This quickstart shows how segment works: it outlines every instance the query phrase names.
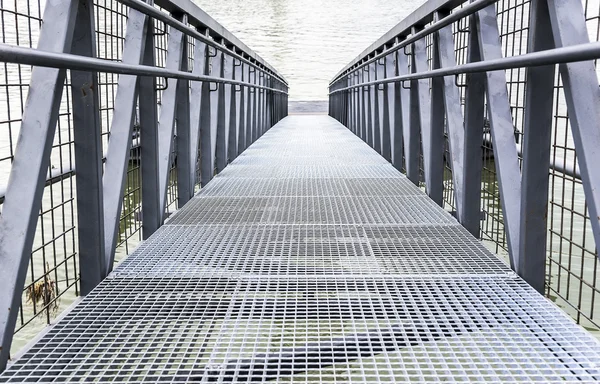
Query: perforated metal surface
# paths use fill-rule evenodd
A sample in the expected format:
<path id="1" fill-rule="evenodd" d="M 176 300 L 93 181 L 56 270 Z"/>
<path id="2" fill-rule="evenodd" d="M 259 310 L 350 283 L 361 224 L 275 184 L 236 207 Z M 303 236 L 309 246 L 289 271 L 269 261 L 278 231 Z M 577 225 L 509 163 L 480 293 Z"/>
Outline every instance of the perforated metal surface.
<path id="1" fill-rule="evenodd" d="M 255 381 L 340 383 L 405 382 L 596 382 L 600 380 L 600 344 L 552 304 L 528 286 L 447 214 L 390 165 L 363 165 L 361 154 L 371 158 L 373 151 L 329 117 L 296 116 L 283 120 L 247 150 L 245 164 L 232 164 L 177 213 L 31 349 L 0 376 L 0 381 L 117 382 L 238 382 Z M 319 165 L 305 159 L 311 155 L 341 160 Z M 263 157 L 254 163 L 251 154 Z"/>

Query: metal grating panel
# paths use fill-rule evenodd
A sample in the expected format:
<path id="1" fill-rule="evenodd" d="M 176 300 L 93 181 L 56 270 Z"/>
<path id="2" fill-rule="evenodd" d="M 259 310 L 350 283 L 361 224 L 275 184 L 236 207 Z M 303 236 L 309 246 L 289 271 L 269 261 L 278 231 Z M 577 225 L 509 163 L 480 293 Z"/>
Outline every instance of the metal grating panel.
<path id="1" fill-rule="evenodd" d="M 245 223 L 294 224 L 452 224 L 457 224 L 456 220 L 448 213 L 444 211 L 426 196 L 380 197 L 376 196 L 358 197 L 336 197 L 326 196 L 310 197 L 197 197 L 188 203 L 185 210 L 177 212 L 166 225 L 230 224 Z"/>
<path id="2" fill-rule="evenodd" d="M 404 178 L 374 179 L 330 178 L 309 178 L 305 179 L 297 178 L 277 179 L 273 178 L 253 179 L 226 177 L 217 177 L 200 192 L 198 197 L 214 196 L 227 197 L 258 197 L 281 196 L 399 196 L 414 195 L 423 196 L 423 191 Z"/>
<path id="3" fill-rule="evenodd" d="M 310 166 L 295 165 L 282 167 L 273 166 L 269 167 L 231 164 L 221 172 L 219 177 L 227 177 L 248 178 L 252 179 L 259 178 L 401 178 L 406 177 L 390 165 L 364 165 L 342 166 L 308 165 Z"/>
<path id="4" fill-rule="evenodd" d="M 56 381 L 61 382 L 240 382 L 255 381 L 339 383 L 404 382 L 600 382 L 600 343 L 525 283 L 391 165 L 364 165 L 373 151 L 334 120 L 324 116 L 295 116 L 282 120 L 204 188 L 35 345 L 0 376 L 0 382 Z M 315 165 L 309 155 L 337 160 Z M 353 157 L 353 163 L 336 165 Z"/>
<path id="5" fill-rule="evenodd" d="M 442 279 L 409 278 L 397 279 L 345 278 L 319 279 L 113 279 L 102 284 L 1 377 L 1 381 L 33 381 L 86 382 L 90 381 L 163 382 L 197 381 L 201 382 L 290 381 L 333 383 L 338 382 L 515 382 L 594 382 L 600 379 L 598 360 L 600 344 L 519 279 L 462 278 Z"/>
<path id="6" fill-rule="evenodd" d="M 213 225 L 209 226 L 172 226 L 156 234 L 144 243 L 117 268 L 113 275 L 121 277 L 179 276 L 194 277 L 217 274 L 227 276 L 244 274 L 301 276 L 306 275 L 389 275 L 510 274 L 511 270 L 470 235 L 460 226 L 368 226 L 346 225 Z"/>

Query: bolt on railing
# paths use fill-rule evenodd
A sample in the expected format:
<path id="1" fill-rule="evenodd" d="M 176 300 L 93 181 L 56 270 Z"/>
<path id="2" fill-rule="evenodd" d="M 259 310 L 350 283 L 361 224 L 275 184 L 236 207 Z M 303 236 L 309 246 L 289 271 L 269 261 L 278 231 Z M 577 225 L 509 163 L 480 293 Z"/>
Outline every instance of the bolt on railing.
<path id="1" fill-rule="evenodd" d="M 600 277 L 596 247 L 600 242 L 600 173 L 594 168 L 600 161 L 600 91 L 594 62 L 600 55 L 600 42 L 590 42 L 590 36 L 598 37 L 597 9 L 579 0 L 457 1 L 429 0 L 340 71 L 330 83 L 329 113 L 374 148 L 418 185 L 423 182 L 427 194 L 437 203 L 454 211 L 458 221 L 477 237 L 494 242 L 496 251 L 507 250 L 511 267 L 535 288 L 553 298 L 584 325 L 598 330 L 600 321 L 593 309 L 600 299 Z"/>
<path id="2" fill-rule="evenodd" d="M 37 282 L 58 284 L 62 263 L 66 274 L 71 274 L 72 285 L 85 295 L 111 272 L 115 259 L 115 250 L 131 230 L 136 231 L 141 220 L 141 236 L 146 239 L 164 223 L 174 202 L 180 207 L 192 198 L 199 184 L 204 185 L 247 147 L 287 114 L 287 83 L 280 74 L 189 0 L 124 0 L 114 1 L 64 0 L 48 1 L 42 9 L 23 0 L 26 6 L 0 4 L 0 13 L 15 16 L 14 25 L 2 18 L 3 43 L 0 47 L 0 61 L 4 62 L 6 99 L 6 114 L 0 123 L 8 125 L 10 155 L 0 161 L 3 171 L 11 174 L 2 193 L 2 214 L 0 221 L 0 371 L 6 366 L 16 325 L 20 321 L 21 326 L 32 320 L 23 317 L 22 299 L 29 289 L 35 290 Z M 15 117 L 10 93 L 12 68 L 18 78 L 23 113 Z M 55 262 L 44 266 L 42 277 L 34 277 L 34 253 L 40 246 L 46 259 L 47 246 L 54 247 L 47 256 Z M 19 20 L 24 16 L 29 20 L 29 39 L 24 39 Z M 57 261 L 56 243 L 65 238 L 63 262 Z M 52 217 L 47 217 L 43 202 L 49 190 Z M 44 222 L 52 227 L 52 240 L 44 239 Z M 62 209 L 63 228 L 59 228 L 53 212 Z M 55 189 L 61 190 L 58 203 L 52 200 Z M 14 146 L 11 138 L 17 134 L 19 138 Z M 45 309 L 52 304 L 43 297 Z M 32 281 L 24 292 L 25 280 Z M 48 293 L 44 284 L 42 297 Z M 77 267 L 68 268 L 69 261 Z M 42 241 L 39 246 L 40 224 Z"/>

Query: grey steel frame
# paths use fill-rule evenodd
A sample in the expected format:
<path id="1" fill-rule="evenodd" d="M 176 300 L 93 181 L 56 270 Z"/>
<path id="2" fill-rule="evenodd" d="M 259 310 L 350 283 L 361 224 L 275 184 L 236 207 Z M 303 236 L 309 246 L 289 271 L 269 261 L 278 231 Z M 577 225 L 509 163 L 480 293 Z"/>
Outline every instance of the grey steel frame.
<path id="1" fill-rule="evenodd" d="M 0 219 L 0 370 L 6 368 L 44 189 L 63 90 L 68 68 L 74 96 L 72 100 L 76 161 L 79 255 L 81 270 L 81 292 L 84 296 L 111 272 L 114 260 L 135 116 L 139 107 L 141 131 L 140 136 L 142 176 L 143 237 L 147 238 L 164 223 L 170 170 L 174 162 L 173 143 L 177 143 L 178 207 L 183 206 L 195 193 L 198 153 L 200 157 L 202 184 L 210 180 L 215 172 L 219 172 L 243 150 L 287 114 L 287 83 L 281 75 L 236 38 L 188 0 L 158 0 L 153 2 L 171 15 L 154 7 L 152 0 L 119 0 L 129 8 L 122 63 L 96 59 L 93 0 L 57 0 L 46 4 L 43 24 L 37 50 L 0 44 L 0 61 L 34 65 L 27 102 L 23 112 L 22 124 Z M 98 72 L 120 73 L 108 147 L 103 165 L 97 85 Z M 153 18 L 169 25 L 166 68 L 156 67 Z M 162 89 L 160 115 L 157 110 L 157 77 L 168 78 L 166 89 Z M 250 79 L 242 74 L 251 68 L 256 77 Z M 252 100 L 243 96 L 250 92 L 261 96 Z M 190 44 L 193 44 L 193 66 L 190 68 Z M 232 97 L 234 90 L 241 98 Z"/>
<path id="2" fill-rule="evenodd" d="M 579 0 L 533 0 L 530 6 L 528 54 L 503 58 L 495 1 L 477 0 L 462 6 L 463 1 L 445 1 L 431 0 L 391 30 L 338 73 L 330 83 L 329 113 L 363 139 L 375 133 L 389 139 L 394 167 L 404 170 L 415 184 L 419 185 L 419 140 L 422 145 L 425 188 L 431 198 L 442 205 L 444 132 L 448 139 L 457 218 L 475 237 L 480 235 L 481 154 L 484 114 L 489 118 L 495 163 L 511 267 L 540 293 L 544 291 L 546 257 L 549 168 L 579 175 L 583 183 L 595 243 L 600 245 L 600 174 L 593 167 L 600 162 L 600 91 L 593 60 L 600 57 L 600 42 L 590 43 L 582 5 Z M 556 63 L 562 80 L 579 166 L 550 163 L 550 147 L 554 79 Z M 517 149 L 504 69 L 526 67 L 524 137 L 522 151 Z M 456 66 L 454 32 L 459 21 L 469 18 L 468 64 Z M 378 95 L 368 94 L 363 97 L 382 101 L 384 105 L 377 118 L 361 120 L 372 113 L 354 96 L 357 89 L 381 86 L 384 91 Z M 387 69 L 383 78 L 367 81 L 360 76 L 373 65 L 384 65 Z M 465 105 L 462 111 L 457 79 L 459 74 L 467 74 Z M 431 52 L 428 59 L 427 48 L 430 44 Z M 385 156 L 379 146 L 373 147 Z M 410 64 L 404 61 L 407 54 Z"/>

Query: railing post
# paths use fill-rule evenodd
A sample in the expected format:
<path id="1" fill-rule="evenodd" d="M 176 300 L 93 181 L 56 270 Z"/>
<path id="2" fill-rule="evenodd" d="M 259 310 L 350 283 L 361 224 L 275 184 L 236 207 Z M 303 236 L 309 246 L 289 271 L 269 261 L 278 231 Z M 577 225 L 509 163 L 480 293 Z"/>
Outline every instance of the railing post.
<path id="1" fill-rule="evenodd" d="M 410 88 L 406 89 L 404 81 L 400 83 L 400 98 L 402 114 L 403 139 L 404 145 L 405 164 L 407 176 L 414 184 L 418 186 L 420 181 L 419 166 L 420 139 L 418 127 L 416 119 L 418 119 L 418 103 L 416 91 L 417 86 L 414 81 L 410 81 Z M 406 58 L 407 54 L 401 50 L 397 55 L 399 75 L 409 75 L 408 65 L 410 57 Z M 411 69 L 414 70 L 414 65 Z"/>
<path id="2" fill-rule="evenodd" d="M 248 117 L 249 125 L 249 146 L 255 141 L 256 135 L 257 123 L 256 125 L 257 117 L 257 95 L 256 88 L 249 88 L 249 113 Z M 252 84 L 257 84 L 257 69 L 254 67 L 250 67 L 250 75 L 249 79 Z"/>
<path id="3" fill-rule="evenodd" d="M 375 118 L 376 120 L 376 89 L 375 84 L 371 86 L 367 86 L 367 135 L 366 137 L 368 145 L 374 148 Z M 375 63 L 371 63 L 366 67 L 367 71 L 367 81 L 369 82 L 375 80 Z"/>
<path id="4" fill-rule="evenodd" d="M 191 199 L 194 194 L 193 180 L 191 166 L 191 150 L 190 107 L 190 81 L 181 79 L 177 82 L 176 97 L 176 132 L 177 178 L 177 207 L 181 208 Z M 189 68 L 188 47 L 188 37 L 183 35 L 181 50 L 181 62 L 179 67 L 181 71 L 188 72 L 193 68 Z M 176 160 L 171 157 L 169 161 L 169 167 Z M 187 17 L 184 15 L 182 19 L 186 24 Z"/>
<path id="5" fill-rule="evenodd" d="M 244 151 L 246 147 L 246 124 L 247 102 L 247 86 L 240 86 L 238 93 L 239 97 L 238 134 L 239 136 L 237 145 L 238 145 L 237 153 L 238 155 Z M 242 62 L 239 68 L 240 77 L 239 77 L 241 81 L 247 81 L 247 64 Z"/>
<path id="6" fill-rule="evenodd" d="M 98 74 L 94 71 L 76 71 L 72 70 L 71 77 L 74 147 L 75 153 L 77 200 L 78 253 L 80 269 L 80 289 L 81 295 L 86 295 L 106 277 L 104 238 L 102 179 L 102 161 L 103 153 L 101 136 L 102 130 L 99 112 L 98 82 Z M 72 54 L 90 57 L 96 57 L 96 45 L 93 0 L 79 0 L 77 15 L 71 50 Z"/>
<path id="7" fill-rule="evenodd" d="M 600 163 L 600 111 L 600 89 L 593 60 L 574 63 L 560 64 L 559 70 L 564 86 L 564 92 L 580 171 L 595 242 L 596 248 L 600 248 L 600 172 L 596 169 Z M 589 43 L 589 36 L 587 31 L 585 14 L 580 1 L 570 0 L 548 0 L 549 13 L 556 47 L 564 47 L 579 44 Z"/>
<path id="8" fill-rule="evenodd" d="M 378 84 L 374 86 L 374 120 L 373 139 L 374 149 L 383 156 L 382 145 L 382 124 L 385 119 L 383 112 L 383 100 L 384 92 L 383 85 Z M 379 59 L 373 63 L 374 67 L 374 75 L 376 81 L 384 78 L 385 64 L 381 64 Z"/>
<path id="9" fill-rule="evenodd" d="M 484 97 L 485 93 L 484 82 L 484 73 L 473 73 L 466 76 L 464 131 L 464 151 L 462 163 L 463 167 L 462 196 L 456 196 L 462 200 L 456 204 L 462 208 L 463 212 L 460 218 L 461 224 L 476 238 L 480 237 L 481 182 L 482 162 L 482 151 L 484 116 Z M 477 24 L 475 20 L 475 15 L 470 15 L 469 20 L 469 41 L 467 51 L 467 62 L 477 62 L 481 60 Z"/>
<path id="10" fill-rule="evenodd" d="M 203 187 L 212 179 L 214 172 L 214 163 L 216 140 L 216 124 L 212 121 L 216 119 L 216 113 L 212 113 L 216 106 L 216 101 L 211 100 L 213 97 L 211 90 L 211 83 L 207 81 L 202 83 L 200 119 L 200 156 L 201 178 L 201 187 Z M 205 58 L 205 73 L 211 74 L 211 64 L 212 56 L 210 47 L 207 47 Z M 212 72 L 214 74 L 214 66 Z"/>
<path id="11" fill-rule="evenodd" d="M 391 157 L 392 165 L 397 169 L 402 171 L 403 165 L 403 127 L 402 119 L 403 119 L 400 95 L 402 82 L 396 82 L 394 83 L 389 83 L 387 88 L 388 92 L 389 116 L 389 123 L 391 147 Z M 387 77 L 398 76 L 398 56 L 399 52 L 395 50 L 386 60 Z M 398 43 L 398 38 L 396 38 L 394 42 Z"/>
<path id="12" fill-rule="evenodd" d="M 158 139 L 159 203 L 159 216 L 161 226 L 164 220 L 167 202 L 167 193 L 171 166 L 173 159 L 173 155 L 172 157 L 175 126 L 175 120 L 179 102 L 186 103 L 190 101 L 178 100 L 179 92 L 178 92 L 180 80 L 171 78 L 167 80 L 168 87 L 162 92 L 158 131 Z M 167 47 L 166 68 L 172 70 L 180 70 L 187 67 L 187 48 L 185 42 L 184 34 L 177 29 L 171 28 L 168 36 Z M 180 20 L 185 20 L 186 15 L 180 14 L 172 14 L 173 18 Z M 185 96 L 187 100 L 188 93 L 186 91 Z M 189 110 L 189 106 L 183 109 Z M 183 127 L 184 130 L 189 127 Z"/>
<path id="13" fill-rule="evenodd" d="M 198 182 L 196 169 L 198 164 L 199 148 L 201 144 L 200 135 L 203 117 L 205 113 L 209 115 L 209 100 L 204 100 L 203 97 L 205 87 L 205 82 L 192 81 L 190 87 L 190 116 L 191 122 L 190 145 L 190 179 L 192 192 L 194 191 L 196 183 Z M 192 73 L 196 75 L 208 75 L 209 68 L 207 64 L 208 48 L 204 42 L 195 39 L 194 46 L 194 64 Z"/>
<path id="14" fill-rule="evenodd" d="M 361 96 L 361 105 L 360 109 L 361 121 L 361 127 L 360 131 L 361 133 L 360 137 L 364 142 L 368 142 L 368 126 L 370 118 L 368 114 L 369 103 L 368 98 L 368 87 L 364 86 L 360 88 Z M 364 83 L 369 80 L 365 73 L 365 68 L 359 70 L 361 79 L 359 83 Z"/>
<path id="15" fill-rule="evenodd" d="M 394 144 L 392 141 L 393 135 L 391 130 L 394 125 L 394 108 L 395 104 L 394 97 L 394 83 L 385 83 L 381 92 L 381 102 L 382 106 L 381 111 L 381 124 L 382 130 L 381 149 L 381 153 L 384 158 L 390 162 L 392 162 L 392 148 Z M 384 62 L 381 68 L 381 79 L 395 76 L 393 53 L 383 58 Z"/>
<path id="16" fill-rule="evenodd" d="M 139 126 L 141 184 L 142 200 L 142 239 L 147 239 L 161 226 L 162 216 L 160 212 L 159 181 L 159 153 L 157 97 L 157 82 L 155 77 L 140 77 L 138 81 Z M 148 26 L 151 30 L 145 34 L 142 63 L 149 66 L 155 66 L 155 45 L 152 27 Z"/>
<path id="17" fill-rule="evenodd" d="M 518 160 L 518 155 L 506 83 L 505 71 L 490 71 L 485 73 L 487 109 L 490 122 L 498 184 L 512 269 L 516 269 L 519 261 L 519 255 L 521 180 L 521 175 Z M 495 5 L 491 5 L 479 11 L 476 16 L 481 56 L 482 60 L 486 61 L 502 58 L 502 48 L 500 42 Z"/>
<path id="18" fill-rule="evenodd" d="M 227 163 L 227 131 L 226 133 L 228 115 L 226 109 L 227 103 L 226 98 L 225 83 L 216 83 L 217 90 L 213 93 L 213 97 L 216 97 L 217 107 L 216 120 L 216 156 L 215 161 L 216 169 L 216 173 L 220 173 L 223 170 Z M 225 78 L 225 69 L 227 65 L 224 52 L 218 49 L 217 54 L 213 61 L 213 75 L 221 78 Z M 224 43 L 220 42 L 221 46 Z"/>
<path id="19" fill-rule="evenodd" d="M 222 83 L 219 86 L 219 121 L 217 133 L 216 172 L 219 173 L 225 168 L 228 162 L 228 148 L 230 129 L 230 118 L 231 96 L 231 85 Z M 231 79 L 233 74 L 233 62 L 231 57 L 224 52 L 223 51 L 221 60 L 222 64 L 220 75 L 221 78 Z"/>
<path id="20" fill-rule="evenodd" d="M 445 111 L 451 165 L 456 209 L 459 222 L 463 223 L 464 210 L 463 189 L 464 169 L 463 158 L 464 154 L 465 134 L 464 119 L 462 114 L 459 90 L 455 83 L 455 78 L 452 76 L 447 76 L 442 79 L 441 89 L 440 88 L 443 99 L 443 104 L 435 107 L 441 109 L 434 111 L 432 102 L 432 115 L 441 111 Z M 454 42 L 453 35 L 452 26 L 447 26 L 435 33 L 433 37 L 433 55 L 434 65 L 443 68 L 447 68 L 456 66 Z M 473 192 L 476 188 L 480 188 L 478 183 L 476 186 L 472 186 Z M 473 83 L 474 90 L 477 90 L 477 83 Z M 470 100 L 469 109 L 473 104 L 474 100 Z M 480 100 L 481 104 L 481 110 L 483 110 L 483 100 Z M 440 87 L 440 84 L 434 83 L 434 87 Z M 474 135 L 482 140 L 482 135 Z M 441 18 L 436 15 L 435 21 Z M 481 158 L 479 157 L 478 163 L 481 164 Z M 476 201 L 477 209 L 479 203 Z M 483 93 L 483 87 L 480 92 Z"/>
<path id="21" fill-rule="evenodd" d="M 431 78 L 431 91 L 429 91 L 429 81 L 425 80 L 419 80 L 420 115 L 421 129 L 423 141 L 423 150 L 425 170 L 425 177 L 428 194 L 432 200 L 442 207 L 444 206 L 443 196 L 444 162 L 444 151 L 445 147 L 444 136 L 444 113 L 443 90 L 444 82 L 442 77 Z M 421 39 L 415 45 L 415 57 L 417 65 L 417 69 L 419 72 L 428 70 L 427 61 L 427 49 L 425 39 Z M 432 51 L 432 69 L 438 69 L 440 66 L 440 61 L 435 49 L 437 35 L 434 33 L 433 38 L 434 49 Z"/>
<path id="22" fill-rule="evenodd" d="M 23 113 L 19 136 L 0 218 L 0 372 L 6 368 L 20 305 L 21 299 L 41 205 L 41 200 L 49 167 L 51 150 L 57 122 L 66 73 L 65 69 L 35 67 L 32 72 L 30 86 L 26 104 Z M 79 1 L 75 0 L 57 0 L 47 3 L 44 12 L 44 20 L 54 21 L 43 24 L 37 49 L 61 53 L 70 51 Z"/>
<path id="23" fill-rule="evenodd" d="M 120 75 L 118 82 L 114 104 L 114 108 L 103 176 L 104 220 L 105 245 L 107 274 L 112 271 L 116 246 L 118 239 L 121 210 L 130 156 L 131 141 L 136 110 L 136 103 L 138 96 L 138 76 L 132 75 Z M 131 8 L 128 15 L 125 42 L 122 59 L 123 63 L 138 65 L 143 63 L 147 32 L 152 34 L 152 27 L 148 17 L 144 14 Z"/>
<path id="24" fill-rule="evenodd" d="M 240 122 L 239 118 L 240 114 L 240 91 L 237 85 L 232 85 L 230 90 L 231 94 L 230 115 L 229 120 L 230 124 L 229 132 L 228 155 L 228 161 L 231 162 L 238 156 L 238 146 Z M 241 79 L 242 63 L 236 64 L 236 60 L 234 57 L 233 62 L 232 79 L 240 81 Z"/>

